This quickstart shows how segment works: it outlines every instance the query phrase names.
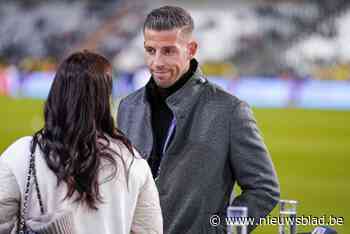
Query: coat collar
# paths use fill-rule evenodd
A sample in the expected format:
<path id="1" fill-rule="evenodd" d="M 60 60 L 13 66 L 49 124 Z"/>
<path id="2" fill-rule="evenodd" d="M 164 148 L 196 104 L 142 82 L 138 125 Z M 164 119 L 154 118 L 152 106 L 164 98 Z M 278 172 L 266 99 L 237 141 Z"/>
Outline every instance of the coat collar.
<path id="1" fill-rule="evenodd" d="M 203 85 L 207 83 L 207 80 L 203 75 L 201 70 L 198 65 L 197 68 L 195 72 L 192 77 L 188 80 L 184 86 L 171 95 L 166 99 L 166 102 L 175 115 L 178 113 L 180 118 L 184 116 L 191 108 L 192 106 L 196 104 L 199 97 L 203 88 Z"/>

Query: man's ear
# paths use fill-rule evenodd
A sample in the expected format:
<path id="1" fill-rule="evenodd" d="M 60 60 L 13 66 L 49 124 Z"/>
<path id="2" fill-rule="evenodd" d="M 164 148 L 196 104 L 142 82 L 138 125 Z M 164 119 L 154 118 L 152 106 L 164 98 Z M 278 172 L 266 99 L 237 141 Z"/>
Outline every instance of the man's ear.
<path id="1" fill-rule="evenodd" d="M 195 56 L 198 48 L 198 43 L 194 40 L 193 40 L 189 42 L 188 47 L 188 54 L 191 60 L 194 56 Z"/>

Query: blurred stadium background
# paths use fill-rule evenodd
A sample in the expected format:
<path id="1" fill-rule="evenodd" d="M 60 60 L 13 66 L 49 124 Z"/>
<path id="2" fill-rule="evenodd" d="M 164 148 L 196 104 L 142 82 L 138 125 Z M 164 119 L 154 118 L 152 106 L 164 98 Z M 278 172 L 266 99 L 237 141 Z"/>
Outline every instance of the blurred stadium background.
<path id="1" fill-rule="evenodd" d="M 150 9 L 166 4 L 182 5 L 193 14 L 196 26 L 195 36 L 200 42 L 198 58 L 206 75 L 214 82 L 252 105 L 275 164 L 281 185 L 282 198 L 299 200 L 298 215 L 318 217 L 323 215 L 343 217 L 345 224 L 333 226 L 340 233 L 348 233 L 350 216 L 350 174 L 346 167 L 350 161 L 350 59 L 350 0 L 259 0 L 211 1 L 207 0 L 167 1 L 85 0 L 63 0 L 59 1 L 31 0 L 0 1 L 0 153 L 18 137 L 31 134 L 43 125 L 42 107 L 59 61 L 73 51 L 86 48 L 100 52 L 109 58 L 115 69 L 115 83 L 114 96 L 115 100 L 135 90 L 147 82 L 148 74 L 143 58 L 143 40 L 141 29 L 145 15 Z M 277 226 L 265 226 L 257 229 L 254 233 L 277 233 Z M 299 226 L 298 231 L 310 231 L 313 226 Z M 276 208 L 272 214 L 279 214 Z"/>

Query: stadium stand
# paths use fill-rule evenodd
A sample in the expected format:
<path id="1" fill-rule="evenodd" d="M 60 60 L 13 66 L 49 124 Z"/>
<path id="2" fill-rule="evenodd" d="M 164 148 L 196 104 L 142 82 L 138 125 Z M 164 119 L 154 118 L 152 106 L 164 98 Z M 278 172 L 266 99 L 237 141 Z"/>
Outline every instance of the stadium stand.
<path id="1" fill-rule="evenodd" d="M 194 16 L 196 24 L 196 34 L 201 46 L 198 56 L 204 66 L 204 70 L 212 75 L 223 75 L 229 77 L 249 77 L 254 76 L 267 77 L 306 78 L 347 80 L 350 76 L 350 47 L 347 43 L 350 33 L 347 27 L 350 17 L 350 1 L 342 0 L 306 0 L 290 1 L 255 0 L 251 1 L 227 1 L 226 5 L 216 7 L 194 4 L 188 6 Z M 0 2 L 0 19 L 2 23 L 0 30 L 0 64 L 15 64 L 20 69 L 35 70 L 39 66 L 28 66 L 28 64 L 37 64 L 35 60 L 54 65 L 40 66 L 48 69 L 53 68 L 55 63 L 73 50 L 86 48 L 99 51 L 109 58 L 114 58 L 114 63 L 118 70 L 133 72 L 143 66 L 143 55 L 141 27 L 144 15 L 152 4 L 147 1 L 141 4 L 136 1 L 117 0 L 99 1 L 95 0 L 81 1 L 77 0 L 53 1 L 43 1 L 39 0 L 23 1 L 16 0 L 9 2 Z M 216 42 L 220 37 L 220 43 Z"/>

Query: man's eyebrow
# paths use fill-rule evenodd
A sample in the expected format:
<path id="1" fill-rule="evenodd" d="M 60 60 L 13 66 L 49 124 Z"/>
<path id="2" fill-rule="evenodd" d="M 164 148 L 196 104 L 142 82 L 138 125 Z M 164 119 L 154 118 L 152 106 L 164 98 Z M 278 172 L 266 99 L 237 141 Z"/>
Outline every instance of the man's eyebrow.
<path id="1" fill-rule="evenodd" d="M 172 46 L 165 46 L 161 48 L 163 49 L 176 49 L 176 46 L 170 45 Z"/>

